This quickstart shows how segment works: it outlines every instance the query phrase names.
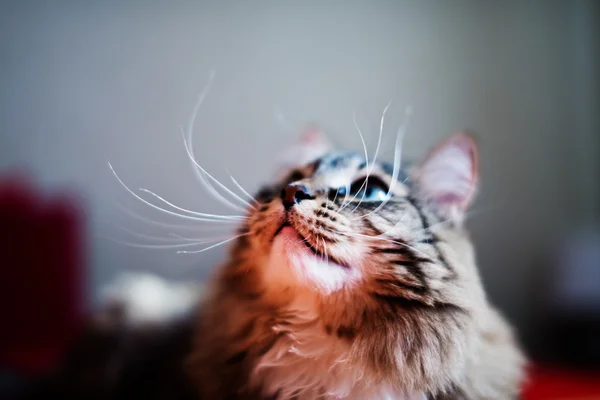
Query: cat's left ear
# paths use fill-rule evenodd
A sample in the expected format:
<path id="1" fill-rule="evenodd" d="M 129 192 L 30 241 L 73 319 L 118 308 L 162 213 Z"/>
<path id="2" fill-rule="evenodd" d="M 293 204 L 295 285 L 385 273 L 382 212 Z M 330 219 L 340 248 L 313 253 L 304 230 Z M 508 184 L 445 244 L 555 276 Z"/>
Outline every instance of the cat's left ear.
<path id="1" fill-rule="evenodd" d="M 310 126 L 303 131 L 296 140 L 281 153 L 278 160 L 278 166 L 280 171 L 288 171 L 295 168 L 300 168 L 321 157 L 331 150 L 331 143 L 321 129 L 315 126 Z"/>
<path id="2" fill-rule="evenodd" d="M 461 223 L 467 209 L 473 201 L 477 188 L 479 176 L 478 165 L 478 152 L 477 145 L 472 135 L 468 133 L 457 133 L 440 142 L 425 158 L 413 173 L 413 179 L 417 186 L 418 193 L 442 218 L 451 220 L 457 223 Z"/>

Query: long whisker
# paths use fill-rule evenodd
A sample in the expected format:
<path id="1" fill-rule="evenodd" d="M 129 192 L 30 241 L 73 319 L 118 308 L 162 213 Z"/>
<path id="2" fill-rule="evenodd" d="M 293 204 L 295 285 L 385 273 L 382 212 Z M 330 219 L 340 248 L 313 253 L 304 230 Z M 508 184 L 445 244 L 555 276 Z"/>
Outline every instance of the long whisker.
<path id="1" fill-rule="evenodd" d="M 212 70 L 209 75 L 207 83 L 201 92 L 193 109 L 191 117 L 188 123 L 188 133 L 190 136 L 190 147 L 192 144 L 193 135 L 195 124 L 195 122 L 200 109 L 211 87 L 215 77 L 217 71 Z"/>
<path id="2" fill-rule="evenodd" d="M 156 236 L 148 235 L 141 233 L 136 232 L 126 228 L 118 224 L 115 224 L 115 227 L 120 230 L 129 234 L 130 235 L 143 239 L 158 241 L 167 242 L 171 242 L 176 241 L 176 243 L 181 243 L 181 240 L 177 240 L 173 238 L 168 238 Z"/>
<path id="3" fill-rule="evenodd" d="M 353 123 L 355 128 L 358 133 L 361 140 L 364 152 L 366 166 L 367 165 L 368 167 L 369 163 L 368 153 L 367 149 L 363 134 L 356 120 L 356 112 L 353 112 Z M 358 191 L 354 196 L 351 201 L 353 201 L 356 197 L 368 183 L 369 172 L 367 172 L 367 176 L 360 187 Z M 338 213 L 346 207 L 348 203 L 346 203 L 346 199 L 345 197 L 344 202 L 338 211 Z M 366 191 L 363 191 L 363 200 L 366 193 Z M 347 195 L 348 191 L 347 189 L 346 193 Z M 369 169 L 366 170 L 369 171 Z"/>
<path id="4" fill-rule="evenodd" d="M 385 118 L 388 110 L 392 103 L 390 100 L 384 109 L 381 116 L 379 132 L 377 144 L 374 156 L 370 166 L 367 162 L 368 168 L 367 174 L 367 178 L 365 181 L 366 186 L 368 186 L 368 177 L 370 176 L 375 165 L 379 154 L 380 148 L 382 142 L 384 127 Z M 366 194 L 366 189 L 363 196 L 359 202 L 356 206 L 352 211 L 352 213 L 358 208 L 364 199 L 364 194 Z"/>
<path id="5" fill-rule="evenodd" d="M 365 179 L 361 185 L 358 191 L 354 196 L 351 201 L 354 201 L 359 192 L 363 192 L 361 199 L 356 206 L 352 209 L 351 214 L 353 214 L 363 201 L 366 194 L 366 188 L 368 185 L 368 179 L 372 172 L 374 166 L 376 162 L 379 152 L 382 140 L 385 117 L 390 106 L 392 102 L 390 101 L 383 110 L 380 122 L 380 127 L 379 131 L 378 140 L 375 152 L 372 162 L 369 164 L 367 156 L 366 159 L 367 169 L 367 173 Z M 362 140 L 364 146 L 364 140 L 360 131 L 358 130 Z M 355 125 L 358 129 L 355 118 L 353 117 Z M 365 148 L 365 155 L 366 153 L 366 145 Z M 365 190 L 362 189 L 365 188 Z"/>
<path id="6" fill-rule="evenodd" d="M 230 174 L 230 178 L 232 181 L 240 191 L 246 195 L 250 200 L 256 204 L 258 204 L 258 201 L 247 191 L 240 185 L 234 177 Z"/>
<path id="7" fill-rule="evenodd" d="M 190 251 L 182 251 L 184 250 L 177 251 L 177 253 L 182 254 L 194 254 L 203 252 L 219 246 L 232 241 L 243 236 L 249 235 L 249 233 L 245 233 L 245 234 L 238 235 L 210 246 L 206 248 L 200 250 Z"/>
<path id="8" fill-rule="evenodd" d="M 377 145 L 373 159 L 370 165 L 367 161 L 368 166 L 367 175 L 365 182 L 365 186 L 368 187 L 368 179 L 372 172 L 373 168 L 375 165 L 378 157 L 383 136 L 385 117 L 390 106 L 392 102 L 390 101 L 383 110 L 380 122 L 380 126 Z M 358 208 L 364 199 L 365 193 L 366 195 L 366 190 L 365 190 L 361 199 L 352 211 L 352 214 Z"/>
<path id="9" fill-rule="evenodd" d="M 210 239 L 196 238 L 192 238 L 183 236 L 173 233 L 169 233 L 169 235 L 175 238 L 180 239 L 186 241 L 196 242 L 201 241 L 209 242 L 214 241 L 223 240 L 231 237 L 230 235 L 211 238 Z"/>
<path id="10" fill-rule="evenodd" d="M 195 159 L 192 154 L 187 142 L 184 139 L 184 145 L 190 159 L 197 168 L 201 171 L 209 178 L 220 187 L 234 198 L 242 203 L 246 206 L 255 209 L 255 207 L 237 195 L 215 178 L 204 169 Z M 210 187 L 216 191 L 212 186 Z M 221 197 L 226 200 L 222 195 Z"/>
<path id="11" fill-rule="evenodd" d="M 165 199 L 157 194 L 147 189 L 143 188 L 139 188 L 140 191 L 147 193 L 153 196 L 164 203 L 176 209 L 196 216 L 208 218 L 212 218 L 220 220 L 234 220 L 238 221 L 248 219 L 243 216 L 226 216 L 214 214 L 210 214 L 198 212 L 186 209 L 175 205 Z"/>
<path id="12" fill-rule="evenodd" d="M 143 248 L 152 249 L 173 249 L 189 247 L 201 245 L 207 243 L 207 241 L 200 241 L 192 243 L 174 244 L 164 245 L 156 244 L 158 245 L 150 244 L 143 244 L 124 241 L 118 240 L 107 236 L 107 239 L 117 243 L 123 245 L 131 247 Z"/>
<path id="13" fill-rule="evenodd" d="M 390 100 L 384 109 L 381 116 L 379 134 L 378 141 L 375 153 L 373 160 L 373 165 L 376 161 L 378 156 L 383 135 L 384 123 L 387 112 L 392 103 Z"/>
<path id="14" fill-rule="evenodd" d="M 196 118 L 214 80 L 216 73 L 214 70 L 210 73 L 208 81 L 204 88 L 200 94 L 196 103 L 193 109 L 192 115 L 188 124 L 187 133 L 187 139 L 182 127 L 182 135 L 190 161 L 196 166 L 193 170 L 197 178 L 203 185 L 216 199 L 229 206 L 235 209 L 240 210 L 241 207 L 233 203 L 216 190 L 204 175 L 206 175 L 221 186 L 224 187 L 204 169 L 199 165 L 195 158 L 193 147 L 193 135 Z M 224 188 L 229 192 L 229 189 Z"/>
<path id="15" fill-rule="evenodd" d="M 186 148 L 189 140 L 189 147 L 188 156 L 194 165 L 196 161 L 193 146 L 193 135 L 196 119 L 200 109 L 213 83 L 216 73 L 213 69 L 209 75 L 208 81 L 198 97 L 193 109 L 187 129 L 187 139 L 182 126 L 181 131 Z M 192 164 L 194 173 L 200 182 L 216 199 L 229 206 L 240 211 L 241 208 L 222 196 L 208 181 L 205 177 L 202 172 L 193 165 Z"/>
<path id="16" fill-rule="evenodd" d="M 391 195 L 398 180 L 399 173 L 401 168 L 402 144 L 409 124 L 412 113 L 412 109 L 409 105 L 405 110 L 404 120 L 397 133 L 396 138 L 394 157 L 394 163 L 391 182 L 387 192 L 386 197 L 375 209 L 359 217 L 362 219 L 372 214 L 377 212 L 384 207 L 391 198 Z"/>
<path id="17" fill-rule="evenodd" d="M 341 208 L 346 206 L 349 202 L 348 201 L 348 197 L 351 189 L 351 185 L 350 182 L 347 182 L 345 186 L 345 189 L 344 198 L 342 202 L 342 206 L 338 209 L 337 213 L 338 215 L 341 210 Z"/>
<path id="18" fill-rule="evenodd" d="M 116 173 L 111 163 L 108 161 L 108 165 L 111 170 L 113 174 L 121 185 L 131 194 L 137 199 L 147 205 L 155 209 L 170 215 L 176 216 L 180 218 L 192 220 L 197 221 L 204 221 L 224 223 L 234 223 L 239 221 L 229 220 L 219 220 L 203 218 L 187 215 L 180 214 L 169 210 L 164 209 L 153 204 L 144 199 L 131 190 L 120 178 Z"/>
<path id="19" fill-rule="evenodd" d="M 202 226 L 194 225 L 171 224 L 158 221 L 151 219 L 136 213 L 131 210 L 118 203 L 114 203 L 116 207 L 133 218 L 146 223 L 168 229 L 185 229 L 189 230 L 198 231 L 213 230 L 219 228 L 224 228 L 231 229 L 231 226 L 221 225 L 216 225 L 212 226 L 200 225 Z"/>
<path id="20" fill-rule="evenodd" d="M 169 238 L 154 236 L 136 232 L 126 228 L 118 224 L 115 224 L 115 227 L 133 236 L 144 239 L 151 240 L 166 242 L 171 242 L 176 241 L 175 245 L 176 244 L 182 244 L 181 241 L 192 242 L 196 244 L 203 244 L 225 239 L 231 236 L 222 237 L 204 238 L 192 238 L 186 237 L 173 233 L 168 234 L 173 237 Z"/>
<path id="21" fill-rule="evenodd" d="M 217 200 L 223 204 L 235 210 L 244 212 L 246 210 L 244 208 L 234 203 L 225 197 L 215 189 L 212 185 L 206 178 L 204 174 L 209 174 L 204 170 L 198 168 L 198 164 L 195 158 L 192 146 L 187 143 L 184 132 L 182 127 L 181 134 L 186 148 L 186 152 L 188 159 L 192 162 L 193 171 L 196 176 L 198 180 L 211 195 Z"/>

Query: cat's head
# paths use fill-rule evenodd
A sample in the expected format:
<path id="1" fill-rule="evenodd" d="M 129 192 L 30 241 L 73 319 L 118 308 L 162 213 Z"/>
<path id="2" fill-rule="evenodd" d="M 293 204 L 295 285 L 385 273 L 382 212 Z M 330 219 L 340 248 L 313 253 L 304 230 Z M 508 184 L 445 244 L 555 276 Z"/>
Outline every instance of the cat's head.
<path id="1" fill-rule="evenodd" d="M 478 179 L 476 143 L 468 133 L 455 134 L 440 143 L 413 168 L 401 168 L 398 156 L 395 163 L 366 160 L 364 154 L 334 150 L 320 131 L 312 129 L 303 134 L 295 145 L 283 153 L 283 161 L 279 177 L 258 193 L 255 208 L 250 210 L 246 229 L 249 234 L 238 247 L 240 254 L 255 261 L 261 277 L 268 286 L 312 290 L 325 294 L 361 287 L 373 295 L 391 295 L 426 302 L 434 301 L 429 289 L 445 290 L 437 283 L 450 278 L 454 271 L 447 263 L 473 264 L 470 244 L 462 227 L 463 217 L 474 196 Z M 452 260 L 447 260 L 449 248 Z"/>

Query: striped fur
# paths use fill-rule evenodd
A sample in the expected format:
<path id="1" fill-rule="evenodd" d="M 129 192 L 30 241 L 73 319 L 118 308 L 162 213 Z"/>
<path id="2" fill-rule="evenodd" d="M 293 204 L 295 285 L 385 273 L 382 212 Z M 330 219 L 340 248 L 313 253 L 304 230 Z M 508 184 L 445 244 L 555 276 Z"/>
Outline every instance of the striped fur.
<path id="1" fill-rule="evenodd" d="M 248 223 L 240 229 L 250 234 L 240 238 L 233 247 L 230 259 L 217 271 L 208 297 L 199 315 L 194 351 L 188 361 L 190 374 L 204 399 L 218 399 L 511 399 L 517 396 L 522 376 L 523 357 L 516 344 L 510 327 L 487 300 L 477 270 L 473 246 L 456 212 L 463 206 L 453 201 L 454 211 L 446 213 L 448 196 L 430 198 L 418 170 L 404 172 L 394 185 L 392 198 L 385 204 L 332 195 L 332 191 L 364 176 L 370 167 L 358 154 L 330 152 L 303 166 L 288 172 L 282 180 L 261 191 L 257 197 L 260 205 L 248 213 Z M 301 202 L 285 212 L 278 194 L 289 183 L 303 184 L 312 192 L 312 199 Z M 393 168 L 383 165 L 374 165 L 369 179 L 379 179 L 390 186 Z M 304 242 L 287 237 L 277 234 L 284 223 L 289 224 Z"/>

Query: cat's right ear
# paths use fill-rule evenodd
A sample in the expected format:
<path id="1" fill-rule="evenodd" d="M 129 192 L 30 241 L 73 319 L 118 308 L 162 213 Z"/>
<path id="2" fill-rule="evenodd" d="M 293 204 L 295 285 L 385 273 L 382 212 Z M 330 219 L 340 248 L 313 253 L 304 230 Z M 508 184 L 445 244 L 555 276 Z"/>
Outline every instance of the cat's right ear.
<path id="1" fill-rule="evenodd" d="M 437 145 L 413 172 L 413 179 L 417 185 L 417 190 L 424 200 L 431 205 L 436 212 L 443 218 L 452 220 L 457 223 L 461 222 L 467 209 L 473 200 L 478 184 L 479 173 L 478 168 L 478 151 L 476 142 L 471 134 L 463 132 L 452 135 Z"/>
<path id="2" fill-rule="evenodd" d="M 292 169 L 303 167 L 321 157 L 331 150 L 331 143 L 321 129 L 314 126 L 310 126 L 301 133 L 298 138 L 285 149 L 278 157 L 278 172 L 283 173 Z"/>

